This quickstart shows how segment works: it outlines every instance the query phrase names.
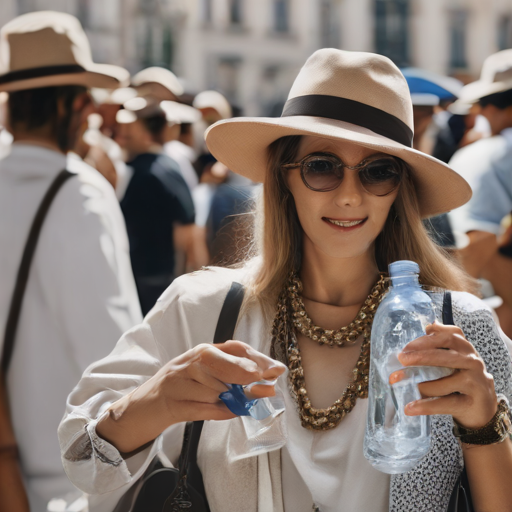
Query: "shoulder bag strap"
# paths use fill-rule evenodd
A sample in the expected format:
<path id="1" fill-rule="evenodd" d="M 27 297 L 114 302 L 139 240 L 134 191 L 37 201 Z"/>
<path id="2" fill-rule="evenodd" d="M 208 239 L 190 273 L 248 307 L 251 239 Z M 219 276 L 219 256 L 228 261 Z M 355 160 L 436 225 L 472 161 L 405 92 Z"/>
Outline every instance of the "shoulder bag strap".
<path id="1" fill-rule="evenodd" d="M 204 422 L 203 421 L 187 422 L 185 430 L 179 464 L 180 476 L 180 481 L 187 481 L 193 485 L 194 489 L 204 497 L 204 501 L 207 507 L 206 495 L 202 476 L 197 461 L 197 455 L 198 447 Z M 214 344 L 223 343 L 233 338 L 236 325 L 243 300 L 245 291 L 243 285 L 237 282 L 233 282 L 224 302 L 218 321 L 213 340 Z"/>
<path id="2" fill-rule="evenodd" d="M 464 468 L 456 483 L 451 496 L 447 512 L 474 512 L 466 469 Z M 453 316 L 452 297 L 450 291 L 445 291 L 443 299 L 442 316 L 444 326 L 445 325 L 455 325 Z"/>
<path id="3" fill-rule="evenodd" d="M 9 309 L 4 335 L 4 340 L 1 359 L 1 371 L 4 379 L 6 379 L 14 348 L 15 339 L 24 296 L 29 276 L 31 263 L 34 255 L 42 226 L 49 209 L 57 193 L 61 187 L 73 174 L 66 170 L 62 170 L 53 181 L 46 193 L 38 209 L 29 232 L 18 271 Z"/>

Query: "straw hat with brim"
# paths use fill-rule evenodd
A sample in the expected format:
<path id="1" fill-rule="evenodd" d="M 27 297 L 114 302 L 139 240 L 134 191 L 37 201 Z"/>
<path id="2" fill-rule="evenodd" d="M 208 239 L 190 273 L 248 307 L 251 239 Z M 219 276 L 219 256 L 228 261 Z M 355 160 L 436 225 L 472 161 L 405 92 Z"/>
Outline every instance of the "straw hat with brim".
<path id="1" fill-rule="evenodd" d="M 0 90 L 9 92 L 53 86 L 72 85 L 113 89 L 128 84 L 129 72 L 115 65 L 93 63 L 88 39 L 79 22 L 74 16 L 54 11 L 40 11 L 19 16 L 4 26 L 0 32 Z"/>
<path id="2" fill-rule="evenodd" d="M 452 210 L 466 203 L 471 197 L 471 188 L 463 178 L 444 163 L 412 148 L 413 130 L 412 106 L 408 86 L 401 72 L 388 58 L 376 54 L 344 51 L 335 49 L 322 49 L 312 55 L 301 70 L 294 83 L 280 118 L 235 118 L 217 122 L 206 131 L 206 142 L 211 153 L 233 171 L 257 182 L 264 182 L 267 164 L 267 148 L 271 143 L 284 136 L 297 135 L 311 135 L 329 139 L 346 141 L 398 157 L 409 164 L 419 200 L 421 216 L 427 217 Z"/>
<path id="3" fill-rule="evenodd" d="M 139 96 L 145 96 L 152 97 L 161 101 L 166 100 L 174 100 L 185 92 L 183 87 L 176 76 L 171 71 L 161 67 L 153 66 L 142 70 L 132 77 L 131 82 L 132 87 L 136 88 Z"/>
<path id="4" fill-rule="evenodd" d="M 506 91 L 512 89 L 512 49 L 498 52 L 489 56 L 483 63 L 480 79 L 463 87 L 460 94 L 460 102 L 465 103 L 474 103 L 489 95 Z"/>

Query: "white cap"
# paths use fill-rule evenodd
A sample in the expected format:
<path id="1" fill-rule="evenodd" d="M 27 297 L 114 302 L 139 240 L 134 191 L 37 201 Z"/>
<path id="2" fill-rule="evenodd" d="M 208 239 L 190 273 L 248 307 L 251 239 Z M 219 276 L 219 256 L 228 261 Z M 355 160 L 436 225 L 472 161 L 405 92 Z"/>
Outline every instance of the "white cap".
<path id="1" fill-rule="evenodd" d="M 208 90 L 200 93 L 196 96 L 193 102 L 193 106 L 197 109 L 202 109 L 211 108 L 217 111 L 220 116 L 224 119 L 228 119 L 232 117 L 232 109 L 229 103 L 225 97 L 220 93 L 216 91 L 212 90 Z"/>
<path id="2" fill-rule="evenodd" d="M 124 104 L 128 100 L 137 96 L 137 92 L 135 89 L 126 87 L 113 90 L 109 89 L 105 89 L 95 88 L 91 89 L 91 94 L 96 104 L 107 104 L 120 105 Z"/>
<path id="3" fill-rule="evenodd" d="M 189 124 L 199 121 L 201 118 L 201 114 L 199 110 L 188 105 L 172 101 L 161 101 L 160 106 L 166 114 L 167 122 L 175 124 Z"/>
<path id="4" fill-rule="evenodd" d="M 440 101 L 439 97 L 433 94 L 423 93 L 412 93 L 411 98 L 413 106 L 435 106 L 439 105 Z"/>

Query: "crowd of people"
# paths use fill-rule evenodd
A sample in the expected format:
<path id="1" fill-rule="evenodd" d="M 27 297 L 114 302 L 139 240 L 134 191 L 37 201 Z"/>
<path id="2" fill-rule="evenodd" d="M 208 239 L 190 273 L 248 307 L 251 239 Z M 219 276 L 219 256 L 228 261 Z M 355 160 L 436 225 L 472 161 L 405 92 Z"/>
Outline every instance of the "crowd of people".
<path id="1" fill-rule="evenodd" d="M 58 12 L 36 12 L 17 17 L 1 29 L 0 55 L 8 57 L 0 76 L 0 324 L 4 331 L 0 381 L 0 508 L 15 503 L 9 510 L 41 512 L 80 503 L 81 490 L 89 495 L 89 511 L 111 511 L 157 455 L 176 465 L 185 421 L 227 419 L 234 417 L 217 399 L 226 382 L 246 383 L 278 377 L 301 349 L 311 400 L 327 410 L 350 384 L 336 376 L 351 372 L 361 346 L 330 350 L 297 333 L 289 346 L 274 331 L 293 327 L 283 315 L 273 318 L 273 308 L 286 313 L 290 273 L 301 278 L 302 301 L 317 323 L 333 332 L 352 320 L 390 259 L 415 259 L 421 265 L 425 286 L 472 292 L 485 302 L 463 293 L 454 297 L 454 310 L 467 339 L 449 327 L 437 326 L 438 338 L 461 357 L 450 364 L 480 385 L 423 391 L 439 396 L 456 391 L 471 400 L 429 408 L 419 403 L 412 414 L 452 415 L 455 421 L 476 430 L 496 415 L 496 392 L 511 397 L 510 363 L 512 322 L 512 50 L 501 51 L 485 60 L 480 79 L 470 84 L 411 67 L 400 71 L 387 59 L 373 54 L 322 49 L 309 59 L 296 80 L 281 118 L 234 118 L 230 103 L 217 90 L 191 95 L 170 70 L 151 66 L 132 76 L 122 67 L 94 63 L 85 33 L 75 17 Z M 279 461 L 265 453 L 265 466 L 230 463 L 221 452 L 230 434 L 228 422 L 208 422 L 201 469 L 211 510 L 239 510 L 246 497 L 250 511 L 348 510 L 369 511 L 433 510 L 436 493 L 444 511 L 464 460 L 475 502 L 483 510 L 510 510 L 510 486 L 504 486 L 503 467 L 512 470 L 511 441 L 472 452 L 446 438 L 452 433 L 443 417 L 433 426 L 437 436 L 432 456 L 408 477 L 384 475 L 362 464 L 360 425 L 365 416 L 364 401 L 354 398 L 332 430 L 301 426 L 294 401 L 284 384 L 290 440 Z M 248 295 L 236 333 L 238 339 L 212 352 L 209 346 L 224 298 L 233 280 L 243 283 Z M 332 166 L 331 189 L 314 176 L 314 160 Z M 373 178 L 369 167 L 383 152 L 394 159 Z M 466 367 L 462 355 L 484 362 L 495 381 L 489 380 L 484 367 Z M 416 490 L 434 469 L 443 476 L 432 480 L 432 489 Z M 175 372 L 166 385 L 177 391 L 162 398 L 162 382 Z M 370 481 L 374 492 L 368 494 L 359 481 Z M 174 403 L 172 415 L 160 402 Z M 374 193 L 380 183 L 387 191 Z"/>

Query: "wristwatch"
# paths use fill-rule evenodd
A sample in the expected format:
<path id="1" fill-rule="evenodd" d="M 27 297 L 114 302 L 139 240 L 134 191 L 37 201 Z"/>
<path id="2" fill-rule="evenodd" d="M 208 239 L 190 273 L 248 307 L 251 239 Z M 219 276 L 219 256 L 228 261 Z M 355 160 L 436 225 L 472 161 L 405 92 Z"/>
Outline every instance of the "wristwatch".
<path id="1" fill-rule="evenodd" d="M 492 419 L 487 424 L 480 428 L 476 429 L 471 429 L 463 427 L 453 420 L 453 434 L 463 443 L 477 445 L 488 445 L 502 442 L 510 436 L 512 432 L 512 413 L 510 409 L 509 403 L 505 395 L 498 394 L 498 407 L 496 412 Z"/>

